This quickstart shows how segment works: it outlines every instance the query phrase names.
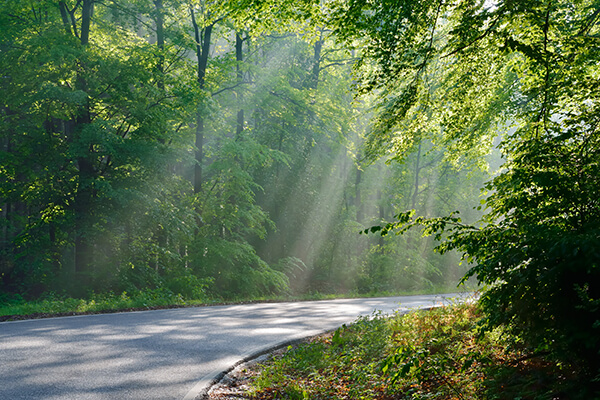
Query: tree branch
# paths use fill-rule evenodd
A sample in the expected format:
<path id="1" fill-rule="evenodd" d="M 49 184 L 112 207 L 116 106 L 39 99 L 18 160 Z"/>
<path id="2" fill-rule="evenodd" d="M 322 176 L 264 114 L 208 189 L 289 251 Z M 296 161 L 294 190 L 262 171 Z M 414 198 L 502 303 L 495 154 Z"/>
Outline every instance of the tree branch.
<path id="1" fill-rule="evenodd" d="M 549 92 L 550 70 L 550 55 L 548 49 L 548 34 L 550 22 L 551 0 L 548 1 L 548 2 L 543 29 L 544 37 L 543 45 L 544 57 L 545 70 L 544 85 L 544 98 L 540 112 L 536 120 L 538 124 L 535 129 L 536 131 L 536 137 L 539 137 L 539 122 L 542 121 L 544 125 L 544 131 L 548 130 L 546 124 L 547 120 Z"/>
<path id="2" fill-rule="evenodd" d="M 352 61 L 358 60 L 355 58 L 350 58 L 352 59 L 347 59 L 349 60 L 345 62 L 343 61 L 337 62 L 333 62 L 324 66 L 320 67 L 319 70 L 321 71 L 327 68 L 334 66 L 345 66 L 347 65 Z"/>
<path id="3" fill-rule="evenodd" d="M 600 14 L 600 8 L 597 8 L 595 12 L 589 17 L 588 22 L 584 24 L 577 34 L 577 36 L 585 35 L 591 28 L 594 24 Z"/>
<path id="4" fill-rule="evenodd" d="M 211 93 L 211 96 L 215 96 L 226 91 L 235 89 L 236 88 L 243 85 L 247 84 L 249 82 L 239 82 L 235 84 L 235 85 L 223 88 L 213 93 Z"/>
<path id="5" fill-rule="evenodd" d="M 492 22 L 490 26 L 480 35 L 465 45 L 458 48 L 445 55 L 444 55 L 440 58 L 446 58 L 456 54 L 466 49 L 487 36 L 491 33 L 493 29 L 500 19 L 501 17 L 501 13 L 498 13 L 496 17 Z"/>

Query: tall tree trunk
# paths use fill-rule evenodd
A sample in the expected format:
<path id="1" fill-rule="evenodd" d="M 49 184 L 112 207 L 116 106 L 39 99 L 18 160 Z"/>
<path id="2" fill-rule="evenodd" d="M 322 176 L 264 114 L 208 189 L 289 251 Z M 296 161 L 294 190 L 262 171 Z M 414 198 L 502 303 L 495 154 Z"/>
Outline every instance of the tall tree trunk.
<path id="1" fill-rule="evenodd" d="M 419 143 L 416 158 L 415 167 L 414 190 L 411 201 L 411 209 L 416 209 L 417 202 L 418 198 L 420 181 L 419 178 L 421 168 L 420 165 L 420 161 L 421 157 L 422 147 L 421 143 Z"/>
<path id="2" fill-rule="evenodd" d="M 87 45 L 89 42 L 90 29 L 91 21 L 93 10 L 93 0 L 83 0 L 82 6 L 81 25 L 81 29 L 80 40 L 82 45 Z"/>
<path id="3" fill-rule="evenodd" d="M 322 47 L 324 42 L 323 39 L 323 29 L 321 29 L 319 39 L 314 43 L 313 65 L 312 70 L 309 79 L 308 87 L 311 89 L 317 89 L 318 85 L 320 72 L 321 68 L 320 69 Z"/>
<path id="4" fill-rule="evenodd" d="M 362 223 L 364 217 L 364 213 L 362 201 L 361 196 L 360 184 L 362 180 L 362 171 L 360 165 L 357 165 L 356 175 L 355 182 L 355 193 L 356 191 L 355 200 L 356 216 L 357 222 Z"/>
<path id="5" fill-rule="evenodd" d="M 92 162 L 85 155 L 77 158 L 77 163 L 79 171 L 77 192 L 74 199 L 75 227 L 75 272 L 82 272 L 86 270 L 91 263 L 92 255 L 91 253 L 92 247 L 89 240 L 88 218 L 92 209 L 93 187 L 93 182 L 95 171 Z M 91 20 L 93 8 L 93 0 L 83 0 L 82 7 L 80 43 L 86 47 L 89 43 Z M 80 108 L 75 124 L 77 127 L 75 132 L 81 132 L 83 126 L 91 122 L 88 99 Z M 77 89 L 86 92 L 87 90 L 87 84 L 84 78 L 79 71 L 77 79 Z M 85 69 L 85 65 L 81 64 L 81 69 Z M 93 151 L 90 147 L 89 152 Z"/>
<path id="6" fill-rule="evenodd" d="M 243 57 L 243 40 L 240 32 L 236 32 L 236 42 L 235 46 L 236 54 L 236 60 L 237 82 L 238 87 L 237 94 L 237 101 L 238 107 L 236 129 L 236 141 L 240 138 L 244 128 L 244 119 L 243 100 L 243 96 L 241 86 L 243 82 L 243 73 L 242 69 Z"/>
<path id="7" fill-rule="evenodd" d="M 200 91 L 205 88 L 205 82 L 206 70 L 208 61 L 212 31 L 214 23 L 207 26 L 202 30 L 202 34 L 199 26 L 196 20 L 194 10 L 190 8 L 190 12 L 196 41 L 197 69 L 197 80 Z M 196 147 L 195 155 L 194 182 L 194 193 L 197 194 L 202 191 L 203 179 L 202 172 L 204 133 L 204 117 L 202 107 L 198 105 L 196 117 L 195 143 Z"/>
<path id="8" fill-rule="evenodd" d="M 59 1 L 59 8 L 61 16 L 62 21 L 67 35 L 72 35 L 70 22 L 67 8 L 66 3 L 63 1 Z"/>
<path id="9" fill-rule="evenodd" d="M 165 43 L 164 28 L 164 9 L 162 0 L 154 0 L 155 10 L 156 15 L 155 17 L 157 46 L 159 51 L 159 58 L 157 68 L 159 75 L 158 86 L 160 89 L 164 89 L 164 82 L 163 78 L 164 70 L 164 47 Z"/>

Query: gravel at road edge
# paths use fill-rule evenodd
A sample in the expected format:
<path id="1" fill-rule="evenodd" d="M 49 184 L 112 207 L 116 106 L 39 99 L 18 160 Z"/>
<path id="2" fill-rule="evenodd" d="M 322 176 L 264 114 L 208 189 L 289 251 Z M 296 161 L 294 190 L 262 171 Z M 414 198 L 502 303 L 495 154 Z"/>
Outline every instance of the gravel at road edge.
<path id="1" fill-rule="evenodd" d="M 198 396 L 196 400 L 251 400 L 252 398 L 246 393 L 250 389 L 251 380 L 259 373 L 261 364 L 273 358 L 280 356 L 287 351 L 290 346 L 295 347 L 304 343 L 308 343 L 320 338 L 331 336 L 333 331 L 282 344 L 265 352 L 253 356 L 239 363 L 230 370 L 217 379 L 207 390 Z"/>

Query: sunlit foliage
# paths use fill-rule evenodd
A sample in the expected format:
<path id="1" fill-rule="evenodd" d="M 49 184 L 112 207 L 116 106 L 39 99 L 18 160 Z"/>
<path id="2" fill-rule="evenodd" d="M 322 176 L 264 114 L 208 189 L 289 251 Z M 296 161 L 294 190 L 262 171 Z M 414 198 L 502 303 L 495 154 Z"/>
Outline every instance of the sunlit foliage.
<path id="1" fill-rule="evenodd" d="M 465 0 L 452 2 L 438 1 L 358 1 L 340 2 L 338 30 L 349 40 L 364 34 L 367 38 L 367 49 L 359 66 L 363 91 L 381 91 L 381 112 L 368 144 L 372 155 L 390 153 L 402 160 L 410 143 L 432 137 L 434 142 L 446 144 L 451 152 L 449 159 L 459 163 L 479 153 L 501 129 L 512 128 L 503 138 L 500 148 L 506 161 L 500 174 L 486 185 L 486 215 L 478 225 L 465 224 L 456 214 L 443 218 L 412 218 L 412 213 L 399 213 L 398 221 L 383 228 L 384 233 L 399 228 L 401 233 L 413 225 L 424 225 L 425 233 L 447 238 L 439 248 L 442 252 L 458 248 L 473 265 L 466 277 L 473 276 L 488 287 L 481 300 L 489 327 L 505 324 L 534 348 L 551 351 L 558 359 L 583 361 L 592 377 L 600 373 L 600 276 L 598 178 L 599 148 L 598 135 L 599 88 L 598 64 L 599 4 L 594 1 L 502 1 L 490 2 Z"/>

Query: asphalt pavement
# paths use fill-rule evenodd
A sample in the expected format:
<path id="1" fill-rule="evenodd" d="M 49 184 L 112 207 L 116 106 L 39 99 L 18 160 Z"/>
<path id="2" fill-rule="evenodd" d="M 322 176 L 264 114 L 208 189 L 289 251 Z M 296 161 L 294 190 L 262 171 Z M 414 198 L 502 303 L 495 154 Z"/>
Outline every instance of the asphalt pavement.
<path id="1" fill-rule="evenodd" d="M 168 399 L 193 400 L 221 373 L 242 360 L 286 342 L 318 334 L 352 322 L 360 315 L 370 315 L 376 310 L 388 313 L 438 305 L 460 295 L 448 294 L 379 298 L 216 306 L 54 318 L 0 323 L 0 400 L 32 399 L 89 400 L 111 399 L 128 400 Z"/>

